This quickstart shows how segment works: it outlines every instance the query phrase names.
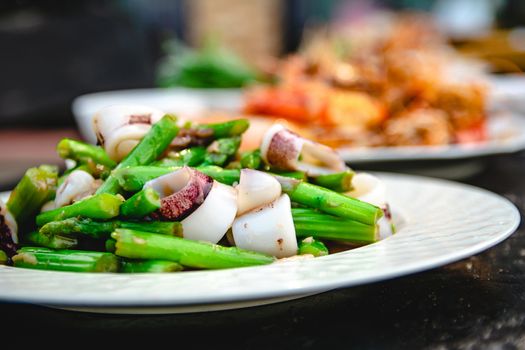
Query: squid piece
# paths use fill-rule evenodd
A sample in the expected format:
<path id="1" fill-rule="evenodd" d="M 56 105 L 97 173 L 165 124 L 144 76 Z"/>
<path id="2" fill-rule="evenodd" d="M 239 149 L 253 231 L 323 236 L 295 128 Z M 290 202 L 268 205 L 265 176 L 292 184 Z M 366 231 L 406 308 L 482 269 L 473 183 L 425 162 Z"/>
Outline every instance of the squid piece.
<path id="1" fill-rule="evenodd" d="M 231 187 L 215 181 L 210 177 L 192 168 L 185 166 L 180 169 L 147 182 L 144 187 L 150 187 L 156 190 L 161 198 L 161 207 L 157 214 L 164 219 L 175 221 L 181 221 L 183 228 L 183 238 L 206 241 L 216 243 L 223 237 L 234 221 L 237 211 L 237 200 L 236 191 Z"/>
<path id="2" fill-rule="evenodd" d="M 94 194 L 100 183 L 90 174 L 82 170 L 75 170 L 69 174 L 62 184 L 57 189 L 53 207 L 52 209 L 51 205 L 46 203 L 44 210 L 48 210 L 61 207 L 71 204 L 88 196 Z"/>
<path id="3" fill-rule="evenodd" d="M 277 200 L 251 211 L 235 219 L 233 223 L 232 230 L 233 238 L 237 247 L 244 249 L 268 254 L 280 258 L 288 257 L 296 255 L 298 250 L 297 240 L 291 210 L 291 204 L 289 196 L 283 193 Z"/>
<path id="4" fill-rule="evenodd" d="M 163 117 L 165 113 L 158 109 L 140 105 L 112 105 L 102 109 L 94 116 L 93 125 L 99 144 L 103 146 L 110 158 L 118 162 L 124 158 L 138 143 L 150 129 L 151 125 L 155 123 Z"/>
<path id="5" fill-rule="evenodd" d="M 167 220 L 178 221 L 184 219 L 196 210 L 205 200 L 211 191 L 214 179 L 192 168 L 186 166 L 177 170 L 149 181 L 145 183 L 144 188 L 152 188 L 158 192 L 161 199 L 161 207 L 158 212 L 161 217 Z"/>
<path id="6" fill-rule="evenodd" d="M 351 191 L 345 194 L 371 204 L 372 204 L 382 209 L 384 214 L 378 221 L 380 239 L 383 239 L 392 235 L 395 231 L 393 225 L 391 211 L 386 199 L 386 188 L 383 182 L 375 176 L 365 172 L 361 172 L 355 174 L 352 180 L 352 184 L 355 188 Z"/>
<path id="7" fill-rule="evenodd" d="M 16 222 L 12 214 L 10 213 L 5 204 L 1 199 L 0 202 L 0 251 L 4 251 L 7 256 L 11 257 L 16 254 L 17 244 L 19 243 L 18 236 L 18 227 Z"/>
<path id="8" fill-rule="evenodd" d="M 287 129 L 280 124 L 276 124 L 269 128 L 263 137 L 261 144 L 261 155 L 263 159 L 268 165 L 281 170 L 304 171 L 310 176 L 314 176 L 334 173 L 346 170 L 346 164 L 339 154 L 329 147 L 306 139 Z"/>
<path id="9" fill-rule="evenodd" d="M 277 180 L 272 176 L 266 173 L 260 171 L 249 169 L 241 169 L 239 184 L 235 187 L 237 191 L 238 215 L 241 215 L 256 208 L 274 201 L 281 195 L 281 186 Z"/>

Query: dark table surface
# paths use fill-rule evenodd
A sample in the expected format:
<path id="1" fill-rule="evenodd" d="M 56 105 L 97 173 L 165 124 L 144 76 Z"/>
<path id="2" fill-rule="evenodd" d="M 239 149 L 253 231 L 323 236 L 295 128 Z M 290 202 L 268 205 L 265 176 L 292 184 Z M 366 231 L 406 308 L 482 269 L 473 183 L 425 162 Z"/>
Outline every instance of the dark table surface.
<path id="1" fill-rule="evenodd" d="M 288 302 L 236 310 L 188 314 L 160 315 L 116 315 L 73 312 L 25 304 L 0 303 L 0 335 L 23 330 L 24 338 L 10 338 L 25 342 L 31 339 L 40 343 L 70 337 L 81 339 L 83 344 L 100 342 L 99 336 L 110 336 L 120 344 L 135 344 L 141 341 L 152 345 L 164 340 L 174 347 L 191 340 L 192 347 L 215 347 L 220 344 L 235 348 L 328 348 L 387 349 L 456 349 L 525 349 L 525 231 L 522 224 L 511 237 L 491 249 L 467 259 L 425 272 L 376 283 L 332 291 Z M 479 173 L 461 181 L 493 191 L 509 198 L 524 214 L 525 206 L 525 151 L 514 155 L 485 158 L 486 168 Z"/>

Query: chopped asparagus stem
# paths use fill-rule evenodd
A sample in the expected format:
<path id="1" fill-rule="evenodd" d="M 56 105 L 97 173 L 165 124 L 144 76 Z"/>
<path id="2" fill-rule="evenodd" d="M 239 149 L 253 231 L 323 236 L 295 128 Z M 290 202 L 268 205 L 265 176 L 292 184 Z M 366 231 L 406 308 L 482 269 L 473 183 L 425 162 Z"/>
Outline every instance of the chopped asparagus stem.
<path id="1" fill-rule="evenodd" d="M 315 239 L 344 241 L 349 243 L 364 244 L 375 243 L 379 238 L 379 230 L 377 225 L 369 225 L 354 221 L 330 215 L 308 208 L 292 208 L 292 214 L 297 236 L 302 238 L 311 237 Z"/>
<path id="2" fill-rule="evenodd" d="M 262 161 L 261 154 L 259 149 L 255 149 L 257 150 L 244 152 L 241 155 L 240 160 L 240 164 L 241 168 L 258 169 L 261 167 Z"/>
<path id="3" fill-rule="evenodd" d="M 355 173 L 351 170 L 345 170 L 347 171 L 332 174 L 322 175 L 317 176 L 311 178 L 311 181 L 317 185 L 330 189 L 337 192 L 347 192 L 353 190 L 352 179 Z"/>
<path id="4" fill-rule="evenodd" d="M 240 146 L 241 140 L 239 136 L 234 137 L 217 139 L 207 148 L 207 152 L 204 158 L 203 165 L 213 165 L 222 166 L 235 155 Z"/>
<path id="5" fill-rule="evenodd" d="M 20 227 L 23 223 L 32 222 L 35 214 L 39 211 L 43 204 L 50 200 L 55 194 L 57 182 L 57 169 L 49 166 L 41 166 L 38 168 L 31 168 L 27 170 L 25 174 L 12 192 L 7 202 L 7 207 L 9 211 L 14 217 Z"/>
<path id="6" fill-rule="evenodd" d="M 57 146 L 57 149 L 59 156 L 65 159 L 73 159 L 79 163 L 101 165 L 111 169 L 116 166 L 116 162 L 109 157 L 103 148 L 67 138 L 60 140 Z"/>
<path id="7" fill-rule="evenodd" d="M 139 219 L 144 217 L 159 209 L 161 205 L 159 194 L 157 191 L 152 188 L 145 188 L 134 195 L 128 199 L 122 204 L 121 209 L 121 214 L 126 217 Z"/>
<path id="8" fill-rule="evenodd" d="M 126 157 L 117 165 L 116 169 L 126 168 L 125 167 L 145 165 L 149 164 L 157 159 L 166 149 L 177 134 L 179 129 L 176 123 L 177 119 L 173 116 L 169 115 L 165 115 L 161 120 L 154 124 L 148 132 Z M 113 175 L 110 175 L 96 193 L 98 194 L 105 193 L 115 194 L 119 192 L 120 188 L 119 183 Z"/>
<path id="9" fill-rule="evenodd" d="M 107 252 L 115 253 L 116 249 L 116 240 L 112 239 L 113 238 L 108 238 L 105 242 L 105 248 Z"/>
<path id="10" fill-rule="evenodd" d="M 45 235 L 38 231 L 33 231 L 26 235 L 25 239 L 28 243 L 44 247 L 55 249 L 69 249 L 77 247 L 78 241 L 76 238 L 59 235 Z"/>
<path id="11" fill-rule="evenodd" d="M 206 153 L 206 147 L 196 146 L 182 150 L 178 152 L 171 152 L 164 158 L 156 162 L 152 163 L 153 166 L 175 167 L 190 166 L 194 167 L 200 165 L 204 160 Z"/>
<path id="12" fill-rule="evenodd" d="M 82 235 L 89 236 L 95 239 L 108 238 L 113 231 L 118 228 L 123 228 L 170 235 L 182 236 L 182 226 L 180 222 L 166 221 L 127 221 L 119 220 L 97 221 L 87 218 L 78 218 L 74 217 L 58 221 L 53 221 L 46 224 L 40 228 L 40 232 L 45 235 Z"/>
<path id="13" fill-rule="evenodd" d="M 259 253 L 244 250 L 234 247 L 226 247 L 209 243 L 189 240 L 182 238 L 124 229 L 118 229 L 112 233 L 112 238 L 116 239 L 116 254 L 123 257 L 138 259 L 150 259 L 167 260 L 177 262 L 184 266 L 207 269 L 215 269 L 250 266 L 268 264 L 274 261 L 274 257 Z"/>
<path id="14" fill-rule="evenodd" d="M 303 239 L 299 244 L 298 255 L 310 254 L 315 257 L 324 256 L 329 254 L 328 248 L 320 241 L 314 239 L 310 235 L 310 237 Z"/>
<path id="15" fill-rule="evenodd" d="M 2 250 L 0 250 L 0 265 L 6 265 L 9 260 L 9 259 L 6 253 Z"/>
<path id="16" fill-rule="evenodd" d="M 309 207 L 317 209 L 329 214 L 356 221 L 369 225 L 375 225 L 378 220 L 383 214 L 381 209 L 368 203 L 358 200 L 319 186 L 279 176 L 275 176 L 281 184 L 282 190 L 289 195 L 292 201 L 303 205 Z"/>
<path id="17" fill-rule="evenodd" d="M 106 193 L 96 195 L 91 196 L 67 206 L 58 208 L 39 214 L 36 219 L 36 222 L 39 227 L 49 222 L 56 221 L 78 216 L 96 219 L 109 219 L 119 215 L 119 209 L 123 201 L 122 197 Z"/>
<path id="18" fill-rule="evenodd" d="M 221 123 L 209 124 L 202 124 L 197 126 L 197 129 L 209 129 L 213 131 L 212 137 L 215 139 L 231 137 L 242 135 L 249 127 L 249 121 L 246 119 L 237 119 Z"/>
<path id="19" fill-rule="evenodd" d="M 52 250 L 47 248 L 33 247 L 24 247 L 18 250 L 18 254 L 12 257 L 14 266 L 19 267 L 35 269 L 80 272 L 118 272 L 120 263 L 118 257 L 111 253 L 103 252 L 72 250 Z"/>

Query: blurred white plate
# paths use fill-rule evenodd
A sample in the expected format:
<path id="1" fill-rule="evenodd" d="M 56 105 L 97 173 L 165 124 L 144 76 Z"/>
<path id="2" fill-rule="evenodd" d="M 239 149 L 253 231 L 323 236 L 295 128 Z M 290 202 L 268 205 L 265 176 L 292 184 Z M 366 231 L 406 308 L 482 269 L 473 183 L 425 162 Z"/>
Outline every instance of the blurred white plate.
<path id="1" fill-rule="evenodd" d="M 500 154 L 513 153 L 525 149 L 525 117 L 520 115 L 508 112 L 504 113 L 499 112 L 491 114 L 488 118 L 488 140 L 477 143 L 436 146 L 365 147 L 361 148 L 353 147 L 341 148 L 337 150 L 348 163 L 353 164 L 379 162 L 408 161 L 425 160 L 449 160 L 471 158 Z"/>
<path id="2" fill-rule="evenodd" d="M 75 273 L 34 270 L 0 266 L 0 301 L 32 303 L 79 311 L 122 313 L 166 313 L 197 312 L 237 308 L 278 302 L 339 288 L 355 286 L 397 277 L 433 268 L 468 257 L 495 245 L 513 233 L 520 222 L 520 215 L 516 207 L 506 199 L 485 190 L 453 182 L 423 177 L 378 173 L 386 183 L 389 199 L 394 211 L 399 232 L 393 236 L 374 244 L 314 259 L 290 261 L 263 266 L 212 271 L 196 271 L 176 273 L 152 274 Z"/>
<path id="3" fill-rule="evenodd" d="M 202 89 L 180 88 L 153 88 L 149 89 L 138 89 L 107 91 L 88 94 L 75 98 L 72 104 L 72 110 L 81 135 L 85 140 L 91 143 L 96 143 L 96 137 L 92 129 L 92 119 L 95 113 L 104 107 L 116 104 L 135 104 L 146 105 L 160 109 L 168 113 L 176 114 L 182 117 L 190 118 L 198 116 L 208 110 L 229 112 L 239 110 L 242 96 L 240 89 Z"/>
<path id="4" fill-rule="evenodd" d="M 511 110 L 525 115 L 525 74 L 508 74 L 506 75 L 492 75 L 489 80 L 490 93 L 489 108 L 496 111 L 501 110 Z"/>

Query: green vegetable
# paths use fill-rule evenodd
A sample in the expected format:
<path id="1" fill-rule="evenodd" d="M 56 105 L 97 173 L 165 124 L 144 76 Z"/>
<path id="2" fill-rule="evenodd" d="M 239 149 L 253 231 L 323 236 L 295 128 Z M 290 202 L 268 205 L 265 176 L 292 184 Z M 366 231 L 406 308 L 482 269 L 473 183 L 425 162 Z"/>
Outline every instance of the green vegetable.
<path id="1" fill-rule="evenodd" d="M 199 49 L 191 49 L 180 44 L 180 43 L 169 42 L 165 45 L 166 55 L 160 63 L 157 72 L 156 82 L 159 86 L 164 87 L 182 86 L 196 88 L 228 88 L 241 87 L 256 80 L 256 75 L 253 69 L 249 67 L 236 55 L 231 51 L 224 48 L 211 41 L 207 41 L 203 47 Z"/>
<path id="2" fill-rule="evenodd" d="M 355 173 L 351 170 L 345 170 L 347 171 L 332 174 L 322 175 L 317 176 L 311 178 L 311 181 L 319 186 L 327 188 L 337 192 L 347 192 L 353 190 L 352 179 Z"/>
<path id="3" fill-rule="evenodd" d="M 204 159 L 203 166 L 208 165 L 213 165 L 222 166 L 236 154 L 241 142 L 239 135 L 234 137 L 217 139 L 207 148 L 207 152 Z"/>
<path id="4" fill-rule="evenodd" d="M 75 238 L 62 236 L 63 235 L 45 235 L 38 231 L 33 231 L 26 235 L 25 239 L 29 244 L 33 244 L 39 246 L 55 249 L 69 249 L 77 247 L 79 241 Z"/>
<path id="5" fill-rule="evenodd" d="M 329 254 L 328 248 L 320 241 L 315 240 L 311 237 L 304 238 L 299 244 L 298 255 L 310 254 L 315 257 L 324 256 Z"/>
<path id="6" fill-rule="evenodd" d="M 176 117 L 170 115 L 166 115 L 160 120 L 154 124 L 148 132 L 132 151 L 119 163 L 115 169 L 120 169 L 132 166 L 146 165 L 156 160 L 166 149 L 177 134 L 179 130 Z M 118 181 L 113 175 L 110 175 L 96 193 L 98 194 L 105 193 L 115 194 L 119 192 L 120 188 Z"/>
<path id="7" fill-rule="evenodd" d="M 64 271 L 79 272 L 118 272 L 120 263 L 118 257 L 111 253 L 105 252 L 86 251 L 74 250 L 54 250 L 46 248 L 34 247 L 22 247 L 12 259 L 15 267 L 35 269 Z"/>
<path id="8" fill-rule="evenodd" d="M 198 130 L 207 130 L 211 131 L 211 137 L 214 139 L 229 138 L 239 136 L 241 135 L 249 128 L 250 124 L 248 119 L 236 119 L 220 123 L 200 124 L 195 127 Z"/>
<path id="9" fill-rule="evenodd" d="M 43 165 L 37 168 L 29 168 L 11 193 L 6 205 L 11 214 L 12 214 L 20 227 L 25 223 L 32 222 L 34 217 L 43 205 L 54 197 L 56 191 L 57 181 L 57 175 L 58 171 L 56 167 Z"/>
<path id="10" fill-rule="evenodd" d="M 39 214 L 36 218 L 36 222 L 38 226 L 42 226 L 47 223 L 52 221 L 56 221 L 78 216 L 96 219 L 109 219 L 119 215 L 119 210 L 123 201 L 123 197 L 105 193 L 91 196 L 67 206 L 61 207 Z"/>
<path id="11" fill-rule="evenodd" d="M 292 208 L 292 215 L 297 236 L 302 238 L 313 237 L 314 239 L 333 240 L 359 244 L 367 244 L 376 242 L 379 238 L 379 234 L 377 225 L 369 225 L 354 221 L 330 215 L 308 208 Z"/>
<path id="12" fill-rule="evenodd" d="M 156 233 L 170 235 L 182 236 L 182 226 L 180 222 L 166 221 L 127 221 L 119 220 L 97 221 L 87 218 L 78 218 L 74 217 L 59 221 L 51 221 L 40 228 L 40 232 L 45 235 L 77 235 L 77 234 L 89 236 L 96 239 L 104 238 L 108 238 L 112 232 L 118 228 L 124 228 Z"/>
<path id="13" fill-rule="evenodd" d="M 259 149 L 252 151 L 248 151 L 241 154 L 240 160 L 240 164 L 241 168 L 258 169 L 259 169 L 262 163 L 262 159 L 261 157 L 260 150 Z"/>
<path id="14" fill-rule="evenodd" d="M 120 209 L 122 215 L 126 217 L 139 219 L 144 217 L 159 209 L 161 205 L 160 197 L 158 192 L 152 188 L 148 187 L 138 192 L 123 203 Z"/>
<path id="15" fill-rule="evenodd" d="M 98 165 L 101 165 L 111 169 L 118 165 L 107 154 L 103 148 L 82 142 L 66 138 L 60 141 L 57 146 L 57 152 L 61 158 L 74 160 L 79 163 Z"/>
<path id="16" fill-rule="evenodd" d="M 207 152 L 205 147 L 198 146 L 185 149 L 178 152 L 170 152 L 167 157 L 160 160 L 151 164 L 154 166 L 174 167 L 191 166 L 193 167 L 201 164 L 204 160 Z"/>
<path id="17" fill-rule="evenodd" d="M 276 175 L 277 180 L 281 183 L 282 191 L 288 194 L 292 202 L 298 203 L 308 207 L 314 208 L 329 214 L 356 221 L 369 225 L 375 225 L 377 221 L 383 214 L 381 209 L 368 203 L 344 195 L 325 188 L 301 181 Z"/>
<path id="18" fill-rule="evenodd" d="M 124 229 L 118 229 L 110 235 L 116 240 L 116 250 L 115 254 L 123 257 L 137 259 L 153 259 L 174 261 L 184 266 L 207 269 L 215 269 L 261 265 L 272 263 L 274 258 L 264 254 L 244 250 L 234 247 L 226 247 L 209 243 L 189 240 L 182 238 Z"/>
<path id="19" fill-rule="evenodd" d="M 0 265 L 6 265 L 9 259 L 8 258 L 7 254 L 2 250 L 0 250 Z"/>

